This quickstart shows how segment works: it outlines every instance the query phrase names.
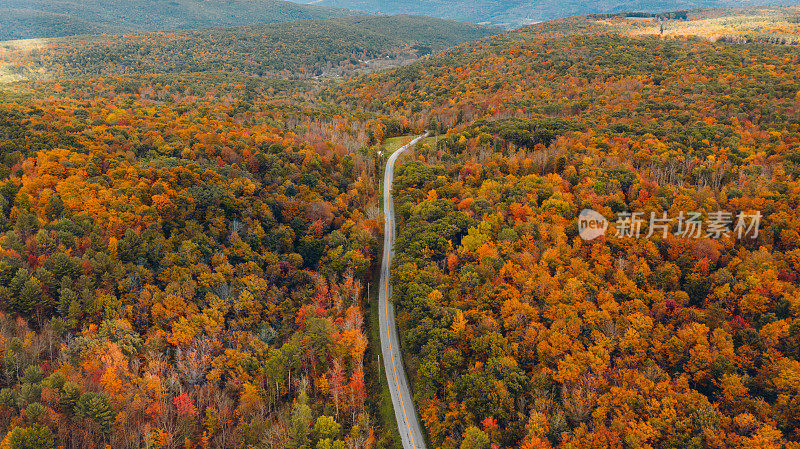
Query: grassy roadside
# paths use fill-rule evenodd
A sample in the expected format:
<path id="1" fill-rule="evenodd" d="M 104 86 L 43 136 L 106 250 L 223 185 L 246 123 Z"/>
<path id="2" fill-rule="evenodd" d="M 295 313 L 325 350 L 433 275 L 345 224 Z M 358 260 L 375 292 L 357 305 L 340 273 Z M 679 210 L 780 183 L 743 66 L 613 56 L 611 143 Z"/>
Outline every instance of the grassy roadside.
<path id="1" fill-rule="evenodd" d="M 437 142 L 439 141 L 441 136 L 436 135 L 438 136 L 431 136 L 424 138 L 420 141 L 420 144 L 427 145 L 431 147 L 432 149 L 436 149 Z"/>
<path id="2" fill-rule="evenodd" d="M 404 145 L 408 143 L 416 137 L 416 135 L 409 135 L 405 136 L 401 136 L 389 138 L 385 140 L 382 147 L 384 151 L 388 154 L 392 153 Z"/>
<path id="3" fill-rule="evenodd" d="M 414 138 L 418 137 L 418 133 L 413 135 L 399 136 L 386 139 L 383 144 L 382 149 L 387 155 L 387 157 L 402 146 L 411 142 Z M 431 136 L 421 139 L 417 144 L 427 145 L 434 149 L 436 148 L 437 143 L 441 138 L 441 136 Z"/>

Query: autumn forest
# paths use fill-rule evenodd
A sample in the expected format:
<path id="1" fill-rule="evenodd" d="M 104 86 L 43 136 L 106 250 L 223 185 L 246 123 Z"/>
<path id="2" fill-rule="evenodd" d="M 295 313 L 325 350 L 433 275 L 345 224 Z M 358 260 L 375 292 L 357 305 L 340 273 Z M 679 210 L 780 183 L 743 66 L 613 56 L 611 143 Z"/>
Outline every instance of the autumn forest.
<path id="1" fill-rule="evenodd" d="M 249 448 L 335 449 L 403 448 L 383 368 L 377 312 L 377 294 L 386 212 L 380 208 L 385 157 L 413 136 L 429 133 L 399 159 L 392 190 L 397 228 L 390 282 L 403 359 L 426 445 L 435 449 L 576 448 L 800 448 L 800 52 L 792 39 L 800 35 L 800 7 L 690 11 L 666 17 L 584 16 L 545 22 L 505 33 L 484 27 L 429 22 L 403 34 L 379 33 L 381 16 L 317 23 L 111 36 L 0 45 L 0 368 L 0 449 Z M 616 215 L 673 216 L 695 211 L 706 217 L 721 212 L 759 214 L 760 223 L 744 238 L 732 232 L 688 238 L 674 226 L 655 233 L 646 218 L 640 238 L 615 234 Z M 585 240 L 577 217 L 586 208 L 608 217 L 610 229 L 597 239 Z M 409 26 L 414 16 L 386 17 L 393 26 Z"/>

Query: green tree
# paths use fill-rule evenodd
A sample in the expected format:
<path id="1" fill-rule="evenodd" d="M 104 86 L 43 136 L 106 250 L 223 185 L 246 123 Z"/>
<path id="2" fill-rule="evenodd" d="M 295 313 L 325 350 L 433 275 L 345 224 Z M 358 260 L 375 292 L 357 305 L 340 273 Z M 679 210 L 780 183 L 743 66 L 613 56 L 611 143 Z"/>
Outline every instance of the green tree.
<path id="1" fill-rule="evenodd" d="M 345 443 L 340 440 L 333 440 L 329 438 L 319 440 L 316 446 L 316 449 L 345 449 Z"/>
<path id="2" fill-rule="evenodd" d="M 333 417 L 324 415 L 319 417 L 318 417 L 314 426 L 314 430 L 320 439 L 333 439 L 337 437 L 341 429 L 341 425 L 335 421 Z"/>
<path id="3" fill-rule="evenodd" d="M 291 417 L 291 425 L 289 433 L 289 438 L 288 447 L 297 449 L 308 448 L 310 444 L 309 436 L 311 428 L 312 418 L 312 412 L 308 402 L 308 398 L 304 391 L 298 398 L 292 408 Z"/>
<path id="4" fill-rule="evenodd" d="M 64 383 L 60 396 L 59 405 L 62 411 L 70 414 L 74 412 L 78 401 L 81 395 L 80 387 L 76 382 L 68 381 Z"/>
<path id="5" fill-rule="evenodd" d="M 112 407 L 108 398 L 105 393 L 87 392 L 80 396 L 77 402 L 75 409 L 78 415 L 84 417 L 89 418 L 96 422 L 100 427 L 100 429 L 106 436 L 110 434 L 113 421 L 116 415 Z"/>
<path id="6" fill-rule="evenodd" d="M 490 445 L 490 440 L 487 434 L 483 431 L 476 427 L 472 426 L 466 430 L 463 441 L 460 446 L 460 449 L 489 449 Z"/>
<path id="7" fill-rule="evenodd" d="M 44 406 L 39 402 L 33 402 L 26 407 L 25 412 L 30 422 L 38 422 L 41 416 L 44 414 L 45 410 Z"/>
<path id="8" fill-rule="evenodd" d="M 19 299 L 14 310 L 23 315 L 28 316 L 35 310 L 40 310 L 47 309 L 46 298 L 42 290 L 42 287 L 40 281 L 34 277 L 30 277 L 25 283 L 19 294 Z"/>
<path id="9" fill-rule="evenodd" d="M 74 277 L 78 271 L 77 263 L 70 257 L 62 252 L 59 252 L 49 257 L 44 263 L 45 268 L 53 274 L 59 281 L 65 276 Z"/>
<path id="10" fill-rule="evenodd" d="M 9 437 L 10 445 L 12 449 L 54 449 L 58 447 L 55 437 L 51 430 L 47 427 L 37 424 L 23 428 L 18 427 L 13 429 Z"/>
<path id="11" fill-rule="evenodd" d="M 30 383 L 37 383 L 41 382 L 44 377 L 44 373 L 41 367 L 37 365 L 31 365 L 25 369 L 22 378 L 23 382 Z"/>
<path id="12" fill-rule="evenodd" d="M 40 224 L 38 219 L 35 214 L 28 212 L 26 213 L 21 213 L 18 217 L 16 223 L 16 228 L 21 232 L 22 236 L 26 238 L 33 235 L 38 231 Z"/>
<path id="13" fill-rule="evenodd" d="M 49 220 L 53 221 L 61 217 L 64 210 L 64 205 L 63 201 L 59 195 L 55 194 L 49 197 L 47 206 L 46 207 L 46 212 Z"/>

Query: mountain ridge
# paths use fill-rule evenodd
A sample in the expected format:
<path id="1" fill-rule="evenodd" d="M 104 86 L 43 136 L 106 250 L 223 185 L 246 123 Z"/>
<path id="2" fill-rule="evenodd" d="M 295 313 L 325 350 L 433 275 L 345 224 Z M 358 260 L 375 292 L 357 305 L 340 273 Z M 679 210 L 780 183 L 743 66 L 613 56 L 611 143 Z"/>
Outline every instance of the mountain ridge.
<path id="1" fill-rule="evenodd" d="M 400 12 L 433 16 L 453 20 L 461 20 L 487 24 L 511 29 L 547 20 L 578 15 L 605 13 L 638 12 L 663 12 L 687 9 L 733 6 L 750 6 L 763 5 L 764 1 L 752 0 L 675 0 L 663 1 L 641 0 L 607 0 L 592 3 L 579 1 L 551 2 L 520 0 L 462 0 L 455 2 L 449 2 L 437 0 L 402 0 L 394 2 L 385 2 L 377 0 L 313 0 L 314 4 L 375 11 L 392 14 Z M 306 3 L 312 3 L 310 0 L 300 0 Z"/>
<path id="2" fill-rule="evenodd" d="M 312 19 L 324 19 L 356 15 L 363 12 L 335 7 L 303 4 L 280 0 L 178 0 L 143 2 L 136 0 L 91 0 L 76 2 L 65 0 L 46 1 L 42 0 L 1 0 L 0 8 L 0 40 L 59 37 L 82 34 L 139 32 L 166 29 L 187 29 L 252 25 Z"/>

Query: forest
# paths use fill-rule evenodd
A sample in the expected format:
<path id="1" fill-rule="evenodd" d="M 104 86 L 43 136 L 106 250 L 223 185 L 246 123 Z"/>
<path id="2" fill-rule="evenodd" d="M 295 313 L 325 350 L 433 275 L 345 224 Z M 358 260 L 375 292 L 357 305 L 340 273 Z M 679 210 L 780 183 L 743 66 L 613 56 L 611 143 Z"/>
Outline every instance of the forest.
<path id="1" fill-rule="evenodd" d="M 428 447 L 439 449 L 551 448 L 800 448 L 800 214 L 800 52 L 777 40 L 730 39 L 756 27 L 730 14 L 691 13 L 671 20 L 663 36 L 638 17 L 578 17 L 547 22 L 459 45 L 391 70 L 323 80 L 280 72 L 258 77 L 242 48 L 255 46 L 257 28 L 141 34 L 122 39 L 99 37 L 46 47 L 37 57 L 69 61 L 84 72 L 5 85 L 0 102 L 0 447 L 13 449 L 132 448 L 401 448 L 380 367 L 374 311 L 384 217 L 380 210 L 380 180 L 390 138 L 431 132 L 402 158 L 392 186 L 398 230 L 391 279 L 402 351 Z M 761 213 L 761 223 L 751 235 L 687 238 L 672 232 L 634 239 L 609 233 L 588 242 L 580 236 L 578 215 L 589 208 L 612 220 L 618 214 Z M 375 33 L 362 49 L 333 54 L 346 58 L 375 55 L 408 37 Z M 114 46 L 142 55 L 142 65 L 127 73 L 97 55 Z M 781 16 L 760 32 L 781 36 L 790 31 L 791 17 Z M 191 46 L 206 48 L 205 62 L 179 65 Z M 705 24 L 727 30 L 715 39 L 697 31 Z M 353 19 L 354 30 L 380 26 L 372 19 Z M 305 55 L 295 61 L 301 71 L 318 69 Z M 287 24 L 301 34 L 330 32 Z M 176 65 L 151 69 L 172 57 Z M 752 19 L 767 24 L 771 11 Z"/>
<path id="2" fill-rule="evenodd" d="M 379 225 L 375 183 L 376 161 L 360 144 L 383 134 L 387 126 L 382 118 L 287 104 L 282 88 L 270 82 L 207 82 L 205 90 L 196 78 L 173 78 L 170 85 L 151 79 L 65 81 L 39 85 L 40 96 L 5 101 L 0 112 L 2 167 L 0 230 L 0 348 L 3 366 L 0 387 L 0 420 L 5 448 L 95 447 L 245 447 L 262 446 L 334 448 L 374 446 L 383 435 L 367 396 L 377 380 L 365 380 L 365 284 L 374 268 Z"/>
<path id="3" fill-rule="evenodd" d="M 438 133 L 415 147 L 413 159 L 399 166 L 394 185 L 399 229 L 392 271 L 397 319 L 419 413 L 434 448 L 544 447 L 799 447 L 798 408 L 800 401 L 800 299 L 796 276 L 800 268 L 800 216 L 799 55 L 789 46 L 714 43 L 695 39 L 633 38 L 610 32 L 596 24 L 563 22 L 483 40 L 389 73 L 371 74 L 345 83 L 331 99 L 370 111 L 391 111 Z M 757 238 L 683 238 L 673 235 L 634 239 L 608 235 L 586 242 L 578 234 L 577 214 L 587 207 L 608 216 L 635 211 L 676 216 L 682 211 L 760 211 L 763 217 Z"/>
<path id="4" fill-rule="evenodd" d="M 0 7 L 0 15 L 3 19 L 3 26 L 0 30 L 0 40 L 31 39 L 80 35 L 84 34 L 123 33 L 181 29 L 195 29 L 215 27 L 253 25 L 304 20 L 324 19 L 363 14 L 353 10 L 315 5 L 305 5 L 283 0 L 204 0 L 200 2 L 193 0 L 144 1 L 140 0 L 83 0 L 79 2 L 67 0 L 4 0 Z"/>
<path id="5" fill-rule="evenodd" d="M 33 48 L 12 48 L 0 54 L 0 60 L 12 64 L 17 72 L 26 73 L 33 79 L 56 79 L 99 76 L 118 76 L 138 74 L 177 74 L 211 72 L 239 73 L 259 77 L 282 78 L 307 78 L 323 75 L 330 76 L 355 73 L 393 66 L 469 41 L 499 33 L 496 28 L 419 16 L 358 16 L 321 20 L 306 20 L 257 26 L 149 32 L 145 33 L 79 36 L 45 40 Z"/>

